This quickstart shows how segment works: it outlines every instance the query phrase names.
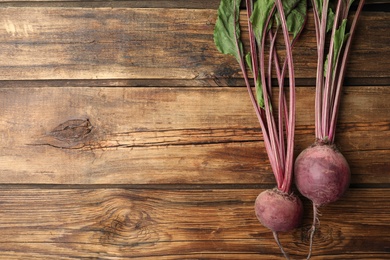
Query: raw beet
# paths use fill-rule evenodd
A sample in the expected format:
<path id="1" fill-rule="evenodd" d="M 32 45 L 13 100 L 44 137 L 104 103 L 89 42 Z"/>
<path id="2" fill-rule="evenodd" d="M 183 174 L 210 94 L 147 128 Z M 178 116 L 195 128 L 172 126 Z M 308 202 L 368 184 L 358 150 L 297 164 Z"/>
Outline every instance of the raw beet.
<path id="1" fill-rule="evenodd" d="M 282 192 L 277 189 L 270 190 L 266 190 L 260 193 L 257 198 L 255 202 L 255 212 L 258 219 L 264 226 L 268 228 L 274 232 L 283 232 L 292 230 L 300 225 L 302 220 L 303 214 L 303 206 L 301 200 L 296 195 L 292 194 L 287 194 Z"/>
<path id="2" fill-rule="evenodd" d="M 335 146 L 324 144 L 317 144 L 304 150 L 297 158 L 295 162 L 294 173 L 296 185 L 301 194 L 311 200 L 315 205 L 319 206 L 333 202 L 338 200 L 345 192 L 348 189 L 350 181 L 350 168 L 344 156 L 339 152 Z"/>

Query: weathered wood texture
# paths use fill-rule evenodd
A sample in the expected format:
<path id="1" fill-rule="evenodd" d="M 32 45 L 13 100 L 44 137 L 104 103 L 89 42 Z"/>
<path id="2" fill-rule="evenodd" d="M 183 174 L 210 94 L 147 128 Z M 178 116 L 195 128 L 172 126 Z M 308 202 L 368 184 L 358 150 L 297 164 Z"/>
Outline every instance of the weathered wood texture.
<path id="1" fill-rule="evenodd" d="M 116 79 L 120 78 L 147 79 L 215 80 L 215 84 L 224 85 L 229 84 L 222 79 L 240 77 L 239 68 L 235 60 L 230 57 L 219 54 L 214 45 L 212 35 L 215 22 L 216 10 L 204 9 L 179 9 L 105 8 L 1 8 L 0 13 L 4 24 L 0 29 L 0 56 L 1 80 L 70 79 Z M 387 31 L 390 26 L 390 13 L 367 13 L 362 14 L 355 43 L 348 67 L 347 78 L 388 78 L 389 60 L 386 55 L 380 55 L 390 51 L 390 37 Z M 313 27 L 307 29 L 302 39 L 295 48 L 296 76 L 300 78 L 314 78 L 316 62 L 313 58 L 316 53 Z"/>
<path id="2" fill-rule="evenodd" d="M 0 259 L 282 259 L 271 232 L 258 223 L 253 213 L 253 204 L 257 194 L 274 183 L 258 124 L 242 82 L 241 75 L 234 59 L 219 54 L 214 47 L 212 34 L 219 0 L 201 1 L 0 1 L 0 154 Z M 340 113 L 337 143 L 350 163 L 352 171 L 352 186 L 343 199 L 336 203 L 322 208 L 321 224 L 315 236 L 313 259 L 390 259 L 390 144 L 388 140 L 390 129 L 390 111 L 389 12 L 363 13 L 351 55 Z M 313 142 L 315 55 L 313 28 L 311 24 L 295 50 L 297 74 L 301 84 L 298 88 L 296 153 Z M 304 226 L 290 233 L 280 234 L 282 243 L 293 259 L 304 259 L 308 249 L 308 231 L 312 218 L 310 203 L 305 200 Z"/>
<path id="3" fill-rule="evenodd" d="M 1 148 L 0 183 L 105 184 L 184 184 L 195 184 L 274 183 L 261 138 L 257 121 L 244 88 L 86 88 L 1 88 L 0 119 Z M 390 167 L 390 142 L 384 142 L 389 135 L 390 87 L 347 87 L 341 107 L 349 108 L 341 110 L 338 144 L 351 164 L 354 184 L 379 183 L 390 183 L 390 175 L 385 173 Z M 313 127 L 314 88 L 302 87 L 297 90 L 297 152 L 314 142 Z"/>
<path id="4" fill-rule="evenodd" d="M 122 259 L 134 257 L 143 257 L 153 259 L 280 259 L 279 252 L 269 231 L 258 223 L 253 214 L 253 201 L 260 190 L 249 189 L 189 190 L 173 191 L 169 190 L 81 189 L 46 190 L 32 189 L 13 189 L 1 188 L 0 193 L 2 209 L 0 213 L 2 235 L 0 237 L 1 256 L 10 259 L 30 258 L 61 259 L 79 259 L 83 258 L 106 259 Z M 388 189 L 355 189 L 349 191 L 344 200 L 322 209 L 321 225 L 315 237 L 316 243 L 314 247 L 317 256 L 312 259 L 387 259 L 390 246 L 390 227 L 388 217 L 390 205 Z M 286 249 L 294 259 L 303 259 L 308 249 L 307 231 L 310 225 L 310 218 L 308 214 L 302 229 L 289 233 L 281 234 L 280 238 Z M 343 217 L 334 217 L 341 212 Z"/>

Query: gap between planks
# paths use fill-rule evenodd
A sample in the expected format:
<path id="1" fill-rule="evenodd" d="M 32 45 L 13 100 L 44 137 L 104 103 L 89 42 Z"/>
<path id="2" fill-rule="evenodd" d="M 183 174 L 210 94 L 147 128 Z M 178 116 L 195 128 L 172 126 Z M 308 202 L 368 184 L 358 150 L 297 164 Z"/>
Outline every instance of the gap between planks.
<path id="1" fill-rule="evenodd" d="M 242 78 L 222 78 L 206 79 L 192 79 L 188 80 L 184 79 L 106 79 L 78 79 L 74 80 L 70 79 L 48 80 L 0 80 L 0 88 L 30 88 L 51 87 L 55 88 L 62 87 L 102 87 L 107 88 L 114 87 L 157 87 L 161 88 L 186 87 L 240 87 L 244 88 L 245 84 Z M 367 78 L 363 77 L 361 78 L 345 78 L 343 86 L 363 87 L 378 86 L 390 86 L 390 77 L 379 77 Z M 314 87 L 316 78 L 296 78 L 296 86 L 300 88 L 307 87 Z"/>
<path id="2" fill-rule="evenodd" d="M 12 1 L 0 0 L 0 8 L 5 7 L 72 7 L 95 8 L 103 7 L 118 8 L 170 8 L 179 9 L 183 8 L 188 9 L 217 9 L 219 5 L 220 1 L 198 0 L 167 0 L 163 1 L 159 0 L 149 0 L 147 1 L 143 0 L 121 1 L 85 1 L 63 0 L 39 1 L 29 0 L 31 1 L 20 1 L 16 0 Z M 378 11 L 389 10 L 385 8 L 389 2 L 386 0 L 366 0 L 364 11 L 370 10 Z M 241 6 L 245 6 L 244 0 Z"/>
<path id="3" fill-rule="evenodd" d="M 243 183 L 237 184 L 48 184 L 31 183 L 27 184 L 0 184 L 0 190 L 9 189 L 9 190 L 18 189 L 22 190 L 23 189 L 60 190 L 87 190 L 112 189 L 135 190 L 173 190 L 177 191 L 184 190 L 191 190 L 195 191 L 204 190 L 248 190 L 259 189 L 257 190 L 271 189 L 275 187 L 275 185 L 267 183 L 268 184 L 241 184 Z M 370 189 L 374 190 L 385 189 L 390 189 L 390 183 L 362 183 L 358 184 L 351 184 L 349 189 L 353 190 L 362 189 Z M 294 186 L 294 192 L 297 192 L 295 188 Z"/>

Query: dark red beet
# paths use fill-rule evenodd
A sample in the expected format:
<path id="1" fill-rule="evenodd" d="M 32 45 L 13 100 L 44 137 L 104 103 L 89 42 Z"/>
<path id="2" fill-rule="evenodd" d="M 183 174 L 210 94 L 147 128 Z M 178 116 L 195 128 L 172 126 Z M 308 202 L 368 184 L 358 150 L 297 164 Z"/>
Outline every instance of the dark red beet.
<path id="1" fill-rule="evenodd" d="M 311 200 L 315 205 L 319 206 L 333 202 L 338 200 L 345 192 L 348 189 L 350 181 L 350 171 L 348 163 L 342 154 L 334 146 L 323 144 L 317 144 L 306 149 L 296 158 L 294 171 L 295 181 L 297 187 L 301 194 Z"/>
<path id="2" fill-rule="evenodd" d="M 266 190 L 259 194 L 255 202 L 255 212 L 258 219 L 264 226 L 268 228 L 274 232 L 283 232 L 292 230 L 300 225 L 303 215 L 303 208 L 301 200 L 296 195 L 292 194 L 287 194 L 280 191 L 276 189 Z"/>

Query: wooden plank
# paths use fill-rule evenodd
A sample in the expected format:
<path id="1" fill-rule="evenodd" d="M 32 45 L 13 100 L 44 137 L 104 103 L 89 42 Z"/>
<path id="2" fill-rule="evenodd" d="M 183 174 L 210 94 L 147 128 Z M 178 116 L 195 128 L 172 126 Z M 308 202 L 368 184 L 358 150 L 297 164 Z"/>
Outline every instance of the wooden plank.
<path id="1" fill-rule="evenodd" d="M 216 17 L 216 9 L 114 8 L 62 8 L 58 7 L 48 8 L 11 8 L 0 8 L 0 15 L 3 19 L 3 25 L 0 29 L 0 67 L 1 71 L 0 80 L 74 79 L 177 79 L 216 80 L 217 84 L 230 84 L 225 78 L 241 78 L 239 68 L 234 59 L 218 53 L 214 45 L 212 35 Z M 386 32 L 390 21 L 388 13 L 367 12 L 363 14 L 348 67 L 347 78 L 389 78 L 389 36 Z M 295 49 L 297 78 L 314 78 L 316 65 L 314 35 L 311 25 Z"/>
<path id="2" fill-rule="evenodd" d="M 192 9 L 217 9 L 219 5 L 219 1 L 217 0 L 210 1 L 204 0 L 147 0 L 149 1 L 141 0 L 111 1 L 99 1 L 77 0 L 51 0 L 47 1 L 37 0 L 16 0 L 10 1 L 4 0 L 0 0 L 0 7 L 6 6 L 7 7 L 68 7 L 99 8 L 103 7 L 120 8 L 170 8 L 179 9 L 183 8 Z M 367 0 L 368 3 L 371 0 Z"/>
<path id="3" fill-rule="evenodd" d="M 0 119 L 0 183 L 103 184 L 265 184 L 273 185 L 274 181 L 264 149 L 259 126 L 244 88 L 86 88 L 69 87 L 54 88 L 0 88 Z M 345 91 L 340 116 L 340 131 L 337 136 L 337 142 L 351 164 L 353 175 L 352 184 L 379 184 L 390 183 L 389 175 L 385 174 L 389 168 L 390 143 L 385 141 L 389 135 L 390 87 L 347 87 Z M 297 89 L 297 153 L 314 141 L 313 128 L 313 88 L 303 87 Z"/>
<path id="4" fill-rule="evenodd" d="M 14 0 L 10 1 L 6 0 L 0 0 L 0 5 L 9 6 L 38 6 L 43 7 L 62 6 L 66 6 L 103 7 L 120 7 L 143 8 L 180 8 L 203 9 L 217 9 L 219 5 L 220 0 L 151 0 L 146 1 L 140 0 L 112 1 L 99 1 L 77 0 L 48 0 L 44 1 L 40 0 Z M 365 9 L 369 9 L 367 7 L 373 8 L 379 4 L 387 4 L 386 0 L 365 0 Z M 246 6 L 243 0 L 242 2 L 242 6 Z"/>
<path id="5" fill-rule="evenodd" d="M 109 258 L 122 258 L 135 257 L 139 258 L 184 259 L 192 258 L 209 259 L 235 259 L 279 259 L 281 255 L 269 231 L 258 222 L 253 213 L 253 203 L 260 190 L 246 189 L 208 190 L 181 190 L 69 189 L 24 189 L 2 188 L 0 192 L 2 207 L 0 214 L 0 227 L 2 231 L 0 238 L 0 259 L 20 259 L 30 255 L 34 259 Z M 384 259 L 389 255 L 390 235 L 389 217 L 390 209 L 390 189 L 351 189 L 342 200 L 330 206 L 322 208 L 321 224 L 315 236 L 314 258 L 329 259 L 336 256 L 345 259 Z M 280 234 L 281 242 L 294 259 L 305 257 L 308 249 L 307 230 L 310 225 L 310 205 L 305 202 L 307 212 L 303 227 L 292 232 Z"/>

